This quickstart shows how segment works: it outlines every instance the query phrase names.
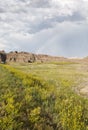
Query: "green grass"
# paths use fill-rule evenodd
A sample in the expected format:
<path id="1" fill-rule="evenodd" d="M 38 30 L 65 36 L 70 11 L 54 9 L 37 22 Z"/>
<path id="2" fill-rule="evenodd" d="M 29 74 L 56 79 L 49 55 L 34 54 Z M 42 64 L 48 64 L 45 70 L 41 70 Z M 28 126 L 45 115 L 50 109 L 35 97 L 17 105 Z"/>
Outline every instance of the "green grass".
<path id="1" fill-rule="evenodd" d="M 0 130 L 88 130 L 88 95 L 87 91 L 88 79 L 88 75 L 87 64 L 83 63 L 61 62 L 57 63 L 33 63 L 29 64 L 19 63 L 11 63 L 8 65 L 0 65 Z M 82 92 L 83 88 L 85 90 Z"/>
<path id="2" fill-rule="evenodd" d="M 20 63 L 16 64 L 12 63 L 9 65 L 17 69 L 22 71 L 23 72 L 34 75 L 38 75 L 37 76 L 42 78 L 43 80 L 48 81 L 55 84 L 57 86 L 61 83 L 66 81 L 66 83 L 71 84 L 72 87 L 73 85 L 73 89 L 75 89 L 80 95 L 80 93 L 82 94 L 81 88 L 82 89 L 84 87 L 86 89 L 88 85 L 88 67 L 87 67 L 88 65 L 84 63 L 80 63 L 68 62 L 59 62 L 55 63 L 41 63 L 43 64 L 39 63 L 28 64 L 22 63 L 24 64 Z M 88 93 L 85 92 L 83 92 L 83 95 L 88 96 Z M 86 81 L 86 85 L 85 87 L 85 83 Z M 88 92 L 88 90 L 86 91 Z"/>

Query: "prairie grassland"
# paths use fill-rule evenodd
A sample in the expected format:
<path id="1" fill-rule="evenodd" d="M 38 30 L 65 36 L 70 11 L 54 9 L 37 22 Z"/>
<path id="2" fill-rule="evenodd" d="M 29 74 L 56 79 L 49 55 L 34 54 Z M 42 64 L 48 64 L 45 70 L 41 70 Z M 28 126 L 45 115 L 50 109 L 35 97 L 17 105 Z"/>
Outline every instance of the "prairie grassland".
<path id="1" fill-rule="evenodd" d="M 7 65 L 0 65 L 0 130 L 88 130 L 88 73 L 87 64 L 85 63 L 62 62 L 61 62 L 57 63 L 33 63 L 29 64 L 19 63 L 11 63 Z"/>
<path id="2" fill-rule="evenodd" d="M 63 85 L 68 86 L 72 85 L 71 86 L 75 91 L 84 96 L 88 96 L 88 64 L 84 62 L 85 63 L 81 62 L 80 63 L 70 62 L 58 62 L 56 63 L 32 63 L 28 64 L 22 63 L 10 63 L 10 67 L 11 66 L 17 69 L 29 74 L 36 75 L 39 77 L 40 77 L 44 80 L 50 82 L 54 84 L 58 87 L 58 84 L 65 84 Z"/>

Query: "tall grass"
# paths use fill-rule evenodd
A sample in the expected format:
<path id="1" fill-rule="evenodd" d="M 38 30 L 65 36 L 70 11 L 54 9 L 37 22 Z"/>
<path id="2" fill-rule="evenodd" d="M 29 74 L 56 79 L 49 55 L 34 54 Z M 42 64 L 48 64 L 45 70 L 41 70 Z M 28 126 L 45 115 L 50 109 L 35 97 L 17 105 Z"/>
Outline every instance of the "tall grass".
<path id="1" fill-rule="evenodd" d="M 52 80 L 45 81 L 39 77 L 38 76 L 23 72 L 13 68 L 13 67 L 6 65 L 0 65 L 0 116 L 0 130 L 88 130 L 88 100 L 76 94 L 72 89 L 73 85 L 73 81 L 66 80 L 66 78 L 64 78 L 60 79 L 60 83 L 56 81 L 58 85 L 54 84 Z"/>

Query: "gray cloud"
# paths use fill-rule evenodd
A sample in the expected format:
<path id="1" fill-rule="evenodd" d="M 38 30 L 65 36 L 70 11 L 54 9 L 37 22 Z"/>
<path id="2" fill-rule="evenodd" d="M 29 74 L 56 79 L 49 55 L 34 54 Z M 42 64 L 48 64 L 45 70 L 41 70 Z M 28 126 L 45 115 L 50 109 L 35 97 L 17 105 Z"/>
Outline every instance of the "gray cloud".
<path id="1" fill-rule="evenodd" d="M 49 0 L 48 1 L 46 0 L 33 0 L 30 2 L 30 6 L 40 8 L 46 7 L 44 8 L 49 7 Z"/>

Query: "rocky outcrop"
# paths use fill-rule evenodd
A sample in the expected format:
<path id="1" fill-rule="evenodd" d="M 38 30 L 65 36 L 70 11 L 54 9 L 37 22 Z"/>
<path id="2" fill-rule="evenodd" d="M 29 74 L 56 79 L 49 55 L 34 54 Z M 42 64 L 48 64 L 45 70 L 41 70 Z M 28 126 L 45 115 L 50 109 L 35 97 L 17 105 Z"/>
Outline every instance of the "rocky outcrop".
<path id="1" fill-rule="evenodd" d="M 65 61 L 67 60 L 67 58 L 61 57 L 57 57 L 46 55 L 39 54 L 37 55 L 36 56 L 36 61 L 39 62 L 37 61 L 46 62 L 52 62 Z"/>
<path id="2" fill-rule="evenodd" d="M 30 63 L 35 62 L 35 58 L 34 54 L 25 52 L 20 52 L 14 51 L 16 52 L 11 52 L 7 54 L 7 62 L 27 62 L 25 63 L 29 62 Z"/>
<path id="3" fill-rule="evenodd" d="M 1 56 L 0 58 L 1 62 L 8 62 L 6 63 L 11 62 L 27 63 L 40 62 L 40 63 L 45 62 L 53 62 L 62 61 L 66 61 L 67 59 L 63 57 L 55 57 L 47 55 L 37 54 L 30 53 L 26 52 L 20 52 L 14 51 L 16 52 L 10 52 L 6 54 L 5 52 L 1 52 L 0 55 L 1 53 L 0 57 Z"/>
<path id="4" fill-rule="evenodd" d="M 40 62 L 50 62 L 63 61 L 68 60 L 66 58 L 62 57 L 55 57 L 47 55 L 37 54 L 30 53 L 26 52 L 20 52 L 14 51 L 16 52 L 11 52 L 7 54 L 7 62 L 22 62 L 20 63 L 24 62 L 27 63 Z"/>

